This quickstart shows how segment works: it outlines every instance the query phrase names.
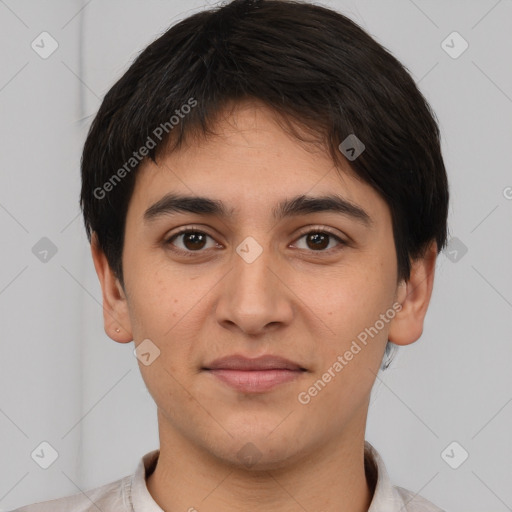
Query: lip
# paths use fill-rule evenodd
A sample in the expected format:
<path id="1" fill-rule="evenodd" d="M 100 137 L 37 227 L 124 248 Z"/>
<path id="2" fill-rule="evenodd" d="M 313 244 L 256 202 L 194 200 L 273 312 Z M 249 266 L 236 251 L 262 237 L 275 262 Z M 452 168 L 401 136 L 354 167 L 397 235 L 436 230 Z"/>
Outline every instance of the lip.
<path id="1" fill-rule="evenodd" d="M 268 391 L 281 384 L 292 381 L 300 377 L 306 370 L 298 364 L 294 362 L 279 356 L 267 355 L 255 358 L 249 358 L 239 355 L 234 355 L 214 360 L 205 367 L 203 369 L 225 384 L 241 392 L 248 393 L 259 393 Z"/>
<path id="2" fill-rule="evenodd" d="M 250 358 L 240 355 L 232 355 L 217 359 L 206 365 L 203 369 L 212 370 L 230 370 L 253 371 L 272 370 L 276 369 L 283 370 L 305 370 L 299 364 L 279 356 L 271 355 L 265 355 L 255 358 Z"/>

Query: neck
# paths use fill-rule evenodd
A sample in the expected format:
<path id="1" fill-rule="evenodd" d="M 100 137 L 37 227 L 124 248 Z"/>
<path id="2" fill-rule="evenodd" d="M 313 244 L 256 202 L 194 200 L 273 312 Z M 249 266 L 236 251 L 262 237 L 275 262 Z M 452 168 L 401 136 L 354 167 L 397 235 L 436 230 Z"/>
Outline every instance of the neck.
<path id="1" fill-rule="evenodd" d="M 312 447 L 289 463 L 276 464 L 270 469 L 251 469 L 243 468 L 215 457 L 190 442 L 176 431 L 162 429 L 162 419 L 159 414 L 160 439 L 160 453 L 156 469 L 147 479 L 147 487 L 154 500 L 164 511 L 215 512 L 263 511 L 268 512 L 298 512 L 316 510 L 327 512 L 367 512 L 373 496 L 373 484 L 367 481 L 364 464 L 364 429 L 357 429 L 358 435 L 347 435 L 331 444 Z"/>

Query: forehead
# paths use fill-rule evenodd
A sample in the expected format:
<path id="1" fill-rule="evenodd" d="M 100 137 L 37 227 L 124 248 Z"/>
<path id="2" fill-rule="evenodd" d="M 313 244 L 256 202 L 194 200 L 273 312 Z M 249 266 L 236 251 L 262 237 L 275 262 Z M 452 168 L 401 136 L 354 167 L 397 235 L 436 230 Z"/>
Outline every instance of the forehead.
<path id="1" fill-rule="evenodd" d="M 227 109 L 217 118 L 214 128 L 215 134 L 205 137 L 193 136 L 188 138 L 182 147 L 158 159 L 156 164 L 146 160 L 139 167 L 130 208 L 136 208 L 139 218 L 147 208 L 163 198 L 168 192 L 197 197 L 207 197 L 222 201 L 232 216 L 247 214 L 251 215 L 262 210 L 269 216 L 275 216 L 276 208 L 291 197 L 337 195 L 356 205 L 365 205 L 364 209 L 378 216 L 388 207 L 372 187 L 358 179 L 348 162 L 342 167 L 334 164 L 327 149 L 318 143 L 305 143 L 285 129 L 274 112 L 263 104 L 253 101 L 236 104 Z"/>

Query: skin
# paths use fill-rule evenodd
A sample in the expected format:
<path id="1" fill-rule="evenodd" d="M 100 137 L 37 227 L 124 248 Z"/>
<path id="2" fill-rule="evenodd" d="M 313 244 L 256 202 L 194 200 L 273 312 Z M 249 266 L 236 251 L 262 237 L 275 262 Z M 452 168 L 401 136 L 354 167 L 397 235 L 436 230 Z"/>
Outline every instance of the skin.
<path id="1" fill-rule="evenodd" d="M 380 366 L 388 338 L 398 345 L 409 345 L 420 337 L 432 289 L 437 251 L 434 243 L 413 265 L 409 281 L 397 283 L 397 264 L 389 206 L 370 186 L 354 178 L 348 164 L 335 168 L 325 149 L 305 145 L 279 127 L 271 110 L 256 101 L 237 104 L 216 122 L 216 136 L 191 140 L 185 146 L 155 163 L 141 164 L 127 214 L 123 262 L 125 289 L 120 286 L 93 236 L 92 255 L 103 293 L 105 332 L 119 343 L 149 339 L 160 349 L 160 356 L 147 366 L 139 362 L 141 374 L 158 408 L 160 455 L 155 472 L 147 479 L 147 488 L 162 510 L 237 511 L 287 511 L 362 512 L 368 509 L 373 495 L 364 473 L 364 435 L 371 390 Z M 261 394 L 243 394 L 200 369 L 215 358 L 234 354 L 256 357 L 265 354 L 279 355 L 298 363 L 307 370 L 293 380 Z M 281 200 L 302 194 L 315 196 L 337 193 L 365 210 L 372 220 L 371 227 L 340 213 L 321 212 L 275 221 L 270 212 Z M 234 213 L 227 219 L 190 213 L 175 213 L 144 223 L 143 212 L 169 192 L 205 196 L 223 201 Z M 398 302 L 402 309 L 306 406 L 298 401 L 298 393 L 308 390 L 351 345 L 352 341 Z M 193 253 L 190 258 L 175 253 L 167 240 L 183 226 L 209 235 L 200 250 L 184 236 L 173 239 L 174 247 Z M 235 250 L 250 235 L 262 247 L 262 254 L 249 265 Z M 303 232 L 321 232 L 324 227 L 350 243 L 342 245 L 332 237 L 318 250 Z M 249 468 L 237 454 L 249 441 L 257 448 L 260 459 Z"/>

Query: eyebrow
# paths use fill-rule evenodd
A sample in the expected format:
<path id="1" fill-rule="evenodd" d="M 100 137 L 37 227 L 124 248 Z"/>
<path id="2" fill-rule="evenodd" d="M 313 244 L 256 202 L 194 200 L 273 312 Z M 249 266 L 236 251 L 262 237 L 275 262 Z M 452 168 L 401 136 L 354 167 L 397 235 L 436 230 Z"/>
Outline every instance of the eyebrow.
<path id="1" fill-rule="evenodd" d="M 338 195 L 312 196 L 300 195 L 283 201 L 273 208 L 272 213 L 275 220 L 279 220 L 295 216 L 311 214 L 319 212 L 334 212 L 354 219 L 369 227 L 374 223 L 368 213 L 359 206 Z M 169 193 L 156 202 L 146 210 L 143 217 L 145 222 L 148 223 L 161 217 L 184 212 L 189 213 L 227 218 L 233 215 L 234 209 L 229 209 L 222 201 L 200 196 L 191 196 Z"/>

